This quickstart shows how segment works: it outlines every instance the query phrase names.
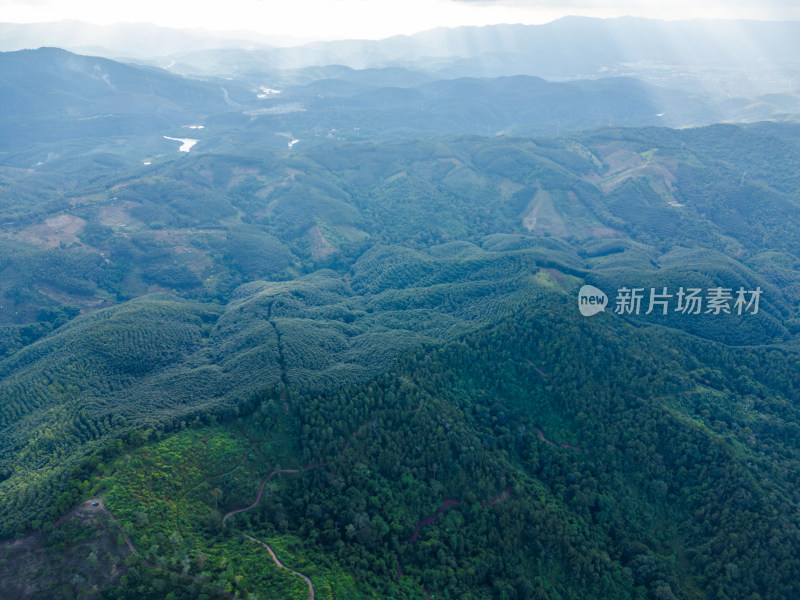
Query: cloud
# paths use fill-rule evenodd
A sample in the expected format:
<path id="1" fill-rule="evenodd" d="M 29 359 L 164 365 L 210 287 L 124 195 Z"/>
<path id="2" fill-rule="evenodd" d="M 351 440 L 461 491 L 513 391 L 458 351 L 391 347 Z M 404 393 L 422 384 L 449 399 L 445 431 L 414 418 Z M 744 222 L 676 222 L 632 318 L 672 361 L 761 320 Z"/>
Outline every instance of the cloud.
<path id="1" fill-rule="evenodd" d="M 634 15 L 638 16 L 673 19 L 699 17 L 712 18 L 749 18 L 783 20 L 800 20 L 800 4 L 795 0 L 762 0 L 758 2 L 751 0 L 713 0 L 702 2 L 694 0 L 672 0 L 668 3 L 661 0 L 618 0 L 614 1 L 598 0 L 449 0 L 454 4 L 477 6 L 503 6 L 529 12 L 541 12 L 579 15 L 608 16 Z"/>
<path id="2" fill-rule="evenodd" d="M 24 23 L 78 20 L 99 25 L 148 22 L 175 28 L 199 28 L 217 30 L 253 30 L 262 34 L 288 36 L 306 39 L 365 38 L 375 39 L 403 33 L 407 34 L 442 26 L 483 25 L 502 23 L 542 24 L 569 15 L 596 17 L 613 17 L 627 15 L 671 20 L 693 18 L 738 18 L 784 20 L 800 20 L 800 4 L 794 0 L 672 0 L 525 0 L 242 0 L 200 3 L 195 0 L 63 0 L 0 0 L 0 22 Z"/>

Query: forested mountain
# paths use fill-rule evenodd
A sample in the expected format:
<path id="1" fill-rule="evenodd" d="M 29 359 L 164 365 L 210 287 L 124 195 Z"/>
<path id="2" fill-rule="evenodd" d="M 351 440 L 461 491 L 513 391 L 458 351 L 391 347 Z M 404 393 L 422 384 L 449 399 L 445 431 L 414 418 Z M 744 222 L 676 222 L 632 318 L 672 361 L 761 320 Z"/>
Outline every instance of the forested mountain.
<path id="1" fill-rule="evenodd" d="M 360 71 L 327 65 L 282 72 L 282 91 L 250 78 L 194 80 L 163 71 L 50 49 L 1 54 L 0 145 L 0 508 L 0 596 L 15 598 L 309 598 L 414 598 L 791 599 L 800 593 L 798 356 L 800 289 L 800 130 L 793 120 L 668 128 L 716 121 L 721 105 L 628 77 L 554 82 L 530 76 L 447 79 L 399 67 Z M 588 318 L 579 313 L 583 285 L 608 295 L 605 310 Z M 729 104 L 740 116 L 794 110 L 790 92 L 759 108 Z M 690 290 L 703 293 L 696 311 L 681 306 Z M 640 291 L 640 310 L 625 304 L 625 291 Z"/>
<path id="2" fill-rule="evenodd" d="M 572 311 L 573 301 L 559 292 L 540 291 L 499 323 L 442 348 L 431 347 L 404 358 L 391 373 L 362 385 L 315 395 L 285 394 L 278 385 L 258 403 L 254 412 L 222 426 L 196 426 L 121 454 L 111 450 L 87 464 L 100 470 L 86 485 L 103 491 L 104 502 L 140 554 L 111 597 L 220 597 L 253 593 L 303 597 L 305 584 L 275 570 L 257 540 L 269 540 L 288 564 L 313 578 L 317 597 L 418 597 L 424 592 L 450 598 L 679 597 L 794 597 L 798 580 L 796 504 L 797 356 L 776 350 L 730 348 L 653 328 L 634 328 L 609 315 L 590 321 Z M 243 514 L 223 515 L 250 504 L 269 473 L 267 495 Z M 103 561 L 119 561 L 124 552 L 105 543 Z M 85 593 L 80 581 L 68 585 L 65 593 Z M 58 526 L 49 537 L 58 544 Z"/>

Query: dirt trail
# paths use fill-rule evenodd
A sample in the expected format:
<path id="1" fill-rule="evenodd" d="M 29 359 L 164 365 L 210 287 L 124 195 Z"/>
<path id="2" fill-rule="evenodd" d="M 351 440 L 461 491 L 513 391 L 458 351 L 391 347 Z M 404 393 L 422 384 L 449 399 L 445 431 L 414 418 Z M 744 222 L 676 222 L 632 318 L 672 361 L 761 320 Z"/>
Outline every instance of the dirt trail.
<path id="1" fill-rule="evenodd" d="M 553 383 L 552 379 L 544 372 L 528 359 L 524 357 L 524 360 L 536 370 L 538 374 L 539 374 L 544 377 L 551 383 Z"/>
<path id="2" fill-rule="evenodd" d="M 481 502 L 481 507 L 484 507 L 498 504 L 503 502 L 508 499 L 511 489 L 510 485 L 506 487 L 506 488 L 501 496 L 493 500 L 486 502 Z"/>
<path id="3" fill-rule="evenodd" d="M 114 516 L 101 500 L 96 500 L 99 504 L 99 508 L 108 515 L 111 523 L 116 526 L 123 537 L 131 553 L 140 557 L 140 563 L 145 566 L 165 573 L 177 575 L 179 577 L 197 582 L 198 578 L 187 574 L 169 569 L 150 562 L 142 558 L 140 553 L 135 547 L 119 521 Z M 224 591 L 224 595 L 230 598 L 234 598 L 233 594 Z"/>
<path id="4" fill-rule="evenodd" d="M 534 426 L 534 429 L 538 435 L 540 440 L 550 445 L 585 452 L 590 452 L 586 449 L 584 449 L 580 446 L 577 446 L 565 443 L 557 443 L 553 441 L 546 438 L 540 428 Z"/>
<path id="5" fill-rule="evenodd" d="M 574 450 L 589 453 L 589 450 L 578 446 L 565 443 L 557 443 L 545 437 L 542 431 L 539 427 L 534 427 L 541 441 L 550 445 Z M 531 361 L 527 358 L 523 357 L 523 360 L 535 369 L 538 374 L 546 378 L 550 383 L 554 383 L 552 379 L 544 372 L 540 369 Z"/>
<path id="6" fill-rule="evenodd" d="M 99 501 L 94 499 L 90 499 L 83 502 L 79 504 L 69 512 L 53 523 L 53 528 L 57 528 L 66 521 L 76 515 L 80 511 L 91 505 L 92 501 L 93 502 Z"/>
<path id="7" fill-rule="evenodd" d="M 643 398 L 630 393 L 627 395 L 630 397 L 640 401 L 644 403 L 672 398 L 676 396 L 702 393 L 706 390 L 700 389 L 695 389 L 691 390 L 686 390 L 672 393 L 651 398 L 649 401 Z"/>
<path id="8" fill-rule="evenodd" d="M 344 447 L 343 448 L 342 452 L 346 451 L 350 446 L 352 441 L 358 436 L 361 430 L 361 428 L 359 428 L 356 432 L 351 435 L 350 439 L 348 439 Z"/>
<path id="9" fill-rule="evenodd" d="M 460 506 L 463 502 L 453 499 L 445 499 L 439 509 L 432 515 L 417 522 L 415 528 L 413 535 L 406 540 L 406 543 L 411 543 L 417 541 L 422 527 L 431 524 L 437 520 L 440 515 L 445 513 L 451 506 Z M 503 502 L 508 499 L 512 487 L 509 484 L 501 496 L 492 500 L 481 502 L 479 506 L 484 507 L 495 505 Z M 397 577 L 401 578 L 406 576 L 399 562 L 395 564 Z M 422 588 L 424 600 L 430 600 L 431 594 L 424 586 Z"/>
<path id="10" fill-rule="evenodd" d="M 109 516 L 111 523 L 115 524 L 122 535 L 126 543 L 132 554 L 139 555 L 140 554 L 133 544 L 129 537 L 115 517 L 107 508 L 102 501 L 98 500 L 96 501 L 99 502 L 99 507 Z M 160 568 L 145 561 L 141 561 L 147 566 L 159 569 Z"/>
<path id="11" fill-rule="evenodd" d="M 266 543 L 250 536 L 244 533 L 245 537 L 256 543 L 263 545 L 268 551 L 276 565 L 280 568 L 286 569 L 305 580 L 309 588 L 309 600 L 314 600 L 315 597 L 313 584 L 309 577 L 303 574 L 288 568 L 282 564 L 271 547 Z"/>
<path id="12" fill-rule="evenodd" d="M 236 514 L 248 511 L 256 507 L 260 501 L 266 483 L 274 476 L 280 473 L 296 473 L 300 471 L 297 469 L 277 469 L 268 475 L 263 481 L 259 489 L 256 499 L 251 505 L 231 511 L 224 516 L 222 521 L 223 527 L 228 518 Z M 303 470 L 308 470 L 304 468 Z"/>
<path id="13" fill-rule="evenodd" d="M 422 527 L 429 525 L 436 521 L 440 515 L 445 513 L 451 507 L 463 505 L 463 502 L 455 499 L 445 499 L 439 509 L 432 515 L 417 522 L 415 528 L 414 534 L 405 541 L 408 542 L 413 542 L 417 540 L 419 536 Z M 503 502 L 508 499 L 512 487 L 508 485 L 501 496 L 492 500 L 481 502 L 480 505 L 482 508 L 495 505 Z M 398 566 L 398 573 L 401 573 L 399 565 Z"/>
<path id="14" fill-rule="evenodd" d="M 445 513 L 450 506 L 459 506 L 461 502 L 454 499 L 445 499 L 443 502 L 441 507 L 432 515 L 424 519 L 417 522 L 413 535 L 406 540 L 408 542 L 413 542 L 418 539 L 421 528 L 434 522 L 440 515 Z"/>
<path id="15" fill-rule="evenodd" d="M 226 514 L 223 518 L 223 527 L 228 517 L 254 509 L 260 501 L 265 485 L 271 478 L 280 473 L 296 473 L 327 466 L 329 462 L 319 462 L 297 469 L 278 469 L 269 474 L 262 483 L 255 501 L 249 506 L 234 510 Z M 416 523 L 414 533 L 405 541 L 409 543 L 417 541 L 422 528 L 433 523 L 451 507 L 463 505 L 462 501 L 451 498 L 443 500 L 441 507 L 434 513 Z M 272 549 L 268 544 L 249 535 L 243 534 L 249 539 L 266 547 L 276 565 L 281 568 L 286 568 L 296 575 L 304 579 L 309 587 L 309 600 L 314 600 L 314 589 L 311 580 L 305 575 L 296 571 L 289 569 L 282 564 Z M 550 445 L 588 453 L 588 449 L 565 443 L 558 443 L 548 439 L 539 427 L 534 427 L 541 441 Z M 479 506 L 484 507 L 496 505 L 506 501 L 510 494 L 512 488 L 508 485 L 502 495 L 494 499 L 481 502 Z M 357 429 L 347 440 L 338 457 L 345 453 L 370 421 L 368 421 Z M 523 359 L 540 375 L 553 384 L 552 379 L 527 358 Z M 401 565 L 396 563 L 396 572 L 398 577 L 406 577 Z M 423 587 L 424 598 L 430 598 L 430 592 Z M 422 408 L 421 404 L 416 408 L 408 411 L 412 413 L 418 411 Z"/>
<path id="16" fill-rule="evenodd" d="M 305 466 L 300 469 L 278 469 L 270 473 L 263 481 L 259 489 L 256 499 L 251 505 L 231 511 L 224 515 L 222 522 L 223 526 L 230 516 L 248 511 L 256 507 L 259 503 L 262 496 L 265 485 L 272 477 L 280 473 L 297 473 L 311 470 L 329 465 L 329 462 L 325 461 Z M 351 445 L 351 441 L 355 439 L 359 434 L 372 420 L 361 426 L 347 441 L 344 447 L 340 452 L 337 458 L 341 456 Z"/>

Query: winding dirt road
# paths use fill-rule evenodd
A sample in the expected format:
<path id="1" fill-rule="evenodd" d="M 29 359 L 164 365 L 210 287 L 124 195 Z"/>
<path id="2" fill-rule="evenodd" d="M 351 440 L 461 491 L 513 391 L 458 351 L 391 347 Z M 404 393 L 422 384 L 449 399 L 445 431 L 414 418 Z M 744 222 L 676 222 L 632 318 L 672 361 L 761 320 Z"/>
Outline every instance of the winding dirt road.
<path id="1" fill-rule="evenodd" d="M 260 502 L 266 483 L 276 475 L 283 473 L 299 473 L 329 465 L 328 461 L 308 465 L 299 469 L 277 469 L 270 473 L 262 482 L 255 500 L 251 505 L 233 510 L 224 515 L 222 522 L 223 528 L 229 517 L 254 509 Z M 266 547 L 274 562 L 281 568 L 287 568 L 279 560 L 270 546 L 266 543 L 247 534 L 242 534 L 249 539 Z M 315 597 L 313 584 L 308 576 L 293 570 L 288 569 L 294 574 L 304 579 L 309 587 L 309 600 L 314 600 Z M 340 452 L 338 456 L 340 456 L 350 447 L 351 443 L 365 426 L 366 424 L 360 427 L 347 441 L 344 447 Z"/>
<path id="2" fill-rule="evenodd" d="M 534 427 L 541 441 L 550 445 L 580 451 L 590 452 L 588 450 L 581 447 L 564 443 L 557 443 L 546 438 L 539 427 Z M 555 382 L 550 377 L 527 358 L 523 357 L 523 360 L 529 364 L 537 373 L 548 380 L 551 384 Z"/>
<path id="3" fill-rule="evenodd" d="M 413 542 L 418 539 L 421 528 L 434 522 L 440 515 L 445 513 L 450 506 L 459 506 L 461 502 L 454 499 L 445 499 L 443 502 L 441 507 L 432 515 L 424 519 L 417 522 L 413 535 L 406 540 L 408 542 Z"/>
<path id="4" fill-rule="evenodd" d="M 266 543 L 262 541 L 245 534 L 244 535 L 245 537 L 265 547 L 271 556 L 276 565 L 280 568 L 286 569 L 305 580 L 309 588 L 309 600 L 314 600 L 315 597 L 313 584 L 307 576 L 291 569 L 282 564 L 271 547 Z"/>
<path id="5" fill-rule="evenodd" d="M 505 489 L 503 494 L 499 497 L 490 501 L 481 503 L 481 507 L 492 506 L 503 502 L 507 500 L 509 496 L 511 489 L 510 485 Z"/>
<path id="6" fill-rule="evenodd" d="M 445 499 L 439 509 L 432 515 L 417 522 L 415 528 L 413 535 L 406 539 L 406 542 L 415 542 L 418 538 L 422 527 L 429 525 L 436 521 L 440 515 L 444 514 L 450 507 L 459 506 L 464 503 L 455 499 Z M 480 505 L 483 508 L 501 503 L 508 499 L 512 487 L 509 484 L 501 496 L 492 500 L 481 502 Z M 398 573 L 402 575 L 399 564 L 398 565 Z"/>
<path id="7" fill-rule="evenodd" d="M 223 527 L 228 518 L 236 514 L 248 511 L 256 507 L 260 501 L 266 483 L 274 476 L 280 473 L 296 473 L 300 471 L 297 469 L 278 469 L 269 474 L 263 481 L 259 489 L 256 499 L 251 505 L 231 511 L 224 516 L 222 521 Z"/>
<path id="8" fill-rule="evenodd" d="M 223 527 L 229 517 L 251 510 L 257 506 L 261 499 L 266 483 L 276 475 L 282 473 L 298 473 L 329 465 L 327 461 L 304 466 L 300 469 L 277 469 L 270 473 L 262 482 L 255 500 L 251 505 L 231 511 L 224 516 L 222 521 Z M 421 520 L 416 523 L 414 533 L 406 539 L 406 543 L 412 543 L 418 540 L 422 528 L 434 522 L 451 507 L 460 506 L 462 501 L 451 498 L 443 500 L 441 507 L 433 514 Z M 309 587 L 309 599 L 314 600 L 314 591 L 313 584 L 307 576 L 284 566 L 277 557 L 271 547 L 266 543 L 247 534 L 242 534 L 247 538 L 262 545 L 267 549 L 276 565 L 281 568 L 286 568 L 296 575 L 304 579 Z M 481 507 L 493 506 L 507 500 L 511 490 L 511 486 L 507 486 L 502 495 L 494 499 L 479 503 Z M 344 454 L 369 422 L 367 422 L 356 430 L 346 442 L 338 456 Z M 537 426 L 536 430 L 541 440 L 552 445 L 578 450 L 583 448 L 566 444 L 558 444 L 546 438 Z M 397 577 L 404 577 L 405 575 L 400 564 L 396 563 Z M 423 586 L 423 593 L 425 598 L 430 598 L 430 594 Z M 536 368 L 545 378 L 550 378 Z"/>
<path id="9" fill-rule="evenodd" d="M 107 514 L 110 523 L 116 527 L 122 536 L 131 553 L 140 557 L 140 563 L 146 567 L 193 581 L 198 581 L 199 578 L 180 572 L 169 569 L 150 562 L 144 559 L 141 554 L 136 548 L 128 535 L 124 530 L 121 523 L 105 505 L 101 499 L 85 501 L 88 502 L 98 502 L 98 508 Z M 226 597 L 234 598 L 234 595 L 228 592 L 223 592 Z"/>
<path id="10" fill-rule="evenodd" d="M 536 370 L 538 374 L 539 374 L 545 378 L 551 383 L 553 383 L 553 380 L 544 372 L 528 359 L 524 358 L 525 361 Z"/>
<path id="11" fill-rule="evenodd" d="M 224 515 L 222 522 L 224 526 L 228 518 L 236 514 L 242 513 L 253 509 L 258 505 L 262 496 L 265 485 L 272 477 L 280 473 L 298 473 L 330 465 L 329 462 L 325 461 L 305 466 L 300 469 L 277 469 L 270 473 L 263 481 L 259 489 L 256 499 L 251 505 L 231 511 Z M 368 421 L 352 434 L 345 444 L 344 448 L 340 451 L 338 456 L 340 456 L 350 447 L 351 443 L 359 434 L 370 421 Z"/>
<path id="12" fill-rule="evenodd" d="M 547 439 L 544 435 L 542 431 L 539 427 L 534 427 L 534 429 L 537 433 L 541 441 L 553 446 L 565 448 L 583 452 L 584 451 L 588 453 L 589 451 L 581 447 L 565 443 L 557 443 L 551 440 Z"/>

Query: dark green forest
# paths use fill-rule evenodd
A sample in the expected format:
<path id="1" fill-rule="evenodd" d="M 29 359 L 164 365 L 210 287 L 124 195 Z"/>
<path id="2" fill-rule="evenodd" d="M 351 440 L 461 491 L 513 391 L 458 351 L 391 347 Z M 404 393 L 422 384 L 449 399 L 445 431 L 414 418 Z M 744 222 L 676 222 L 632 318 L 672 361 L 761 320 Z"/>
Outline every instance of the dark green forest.
<path id="1" fill-rule="evenodd" d="M 264 588 L 299 599 L 304 593 L 303 583 L 281 574 L 247 536 L 273 544 L 295 568 L 312 577 L 318 596 L 419 598 L 425 591 L 443 598 L 572 598 L 591 594 L 606 598 L 793 598 L 798 592 L 797 470 L 797 357 L 780 349 L 735 349 L 656 327 L 628 325 L 609 315 L 587 321 L 567 308 L 573 303 L 560 292 L 544 291 L 499 322 L 444 346 L 430 346 L 401 356 L 391 372 L 358 385 L 318 394 L 287 393 L 280 385 L 258 397 L 247 415 L 221 414 L 219 423 L 183 423 L 179 432 L 148 432 L 150 440 L 131 438 L 92 457 L 73 481 L 72 503 L 98 492 L 140 554 L 127 559 L 131 569 L 106 592 L 112 598 L 262 596 Z M 221 520 L 227 512 L 251 504 L 264 478 L 278 468 L 287 471 L 269 479 L 265 494 L 253 509 Z M 45 526 L 45 539 L 57 544 L 59 529 Z M 80 584 L 61 591 L 80 594 Z"/>

